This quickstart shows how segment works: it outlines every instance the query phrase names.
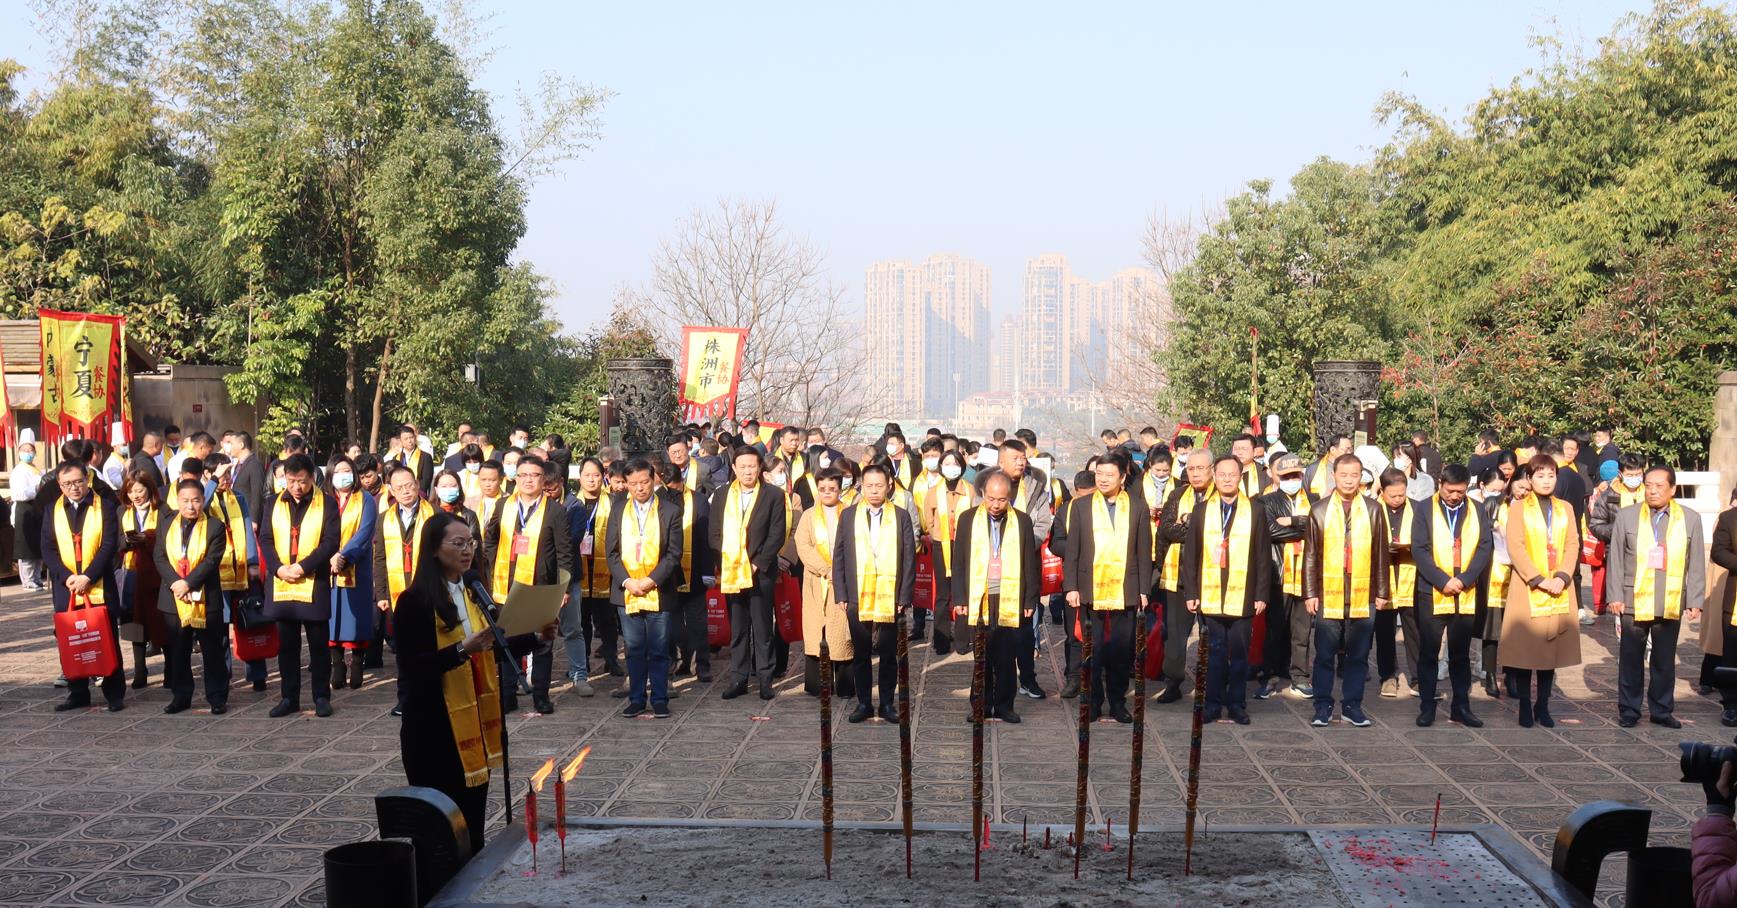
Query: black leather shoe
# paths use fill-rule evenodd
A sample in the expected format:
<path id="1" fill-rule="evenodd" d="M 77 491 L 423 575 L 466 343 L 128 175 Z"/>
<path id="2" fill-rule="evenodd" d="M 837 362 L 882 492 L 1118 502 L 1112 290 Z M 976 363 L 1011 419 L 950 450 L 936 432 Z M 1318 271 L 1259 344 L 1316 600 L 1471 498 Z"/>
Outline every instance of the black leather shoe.
<path id="1" fill-rule="evenodd" d="M 1166 685 L 1160 693 L 1156 696 L 1155 702 L 1162 704 L 1166 704 L 1175 702 L 1181 699 L 1183 695 L 1179 685 Z"/>
<path id="2" fill-rule="evenodd" d="M 401 706 L 395 706 L 389 711 L 389 715 L 396 718 L 402 718 L 404 714 Z M 503 712 L 508 712 L 512 711 L 503 707 Z"/>
<path id="3" fill-rule="evenodd" d="M 227 707 L 226 703 L 216 703 L 211 705 L 210 709 L 211 715 L 222 715 L 227 713 Z"/>
<path id="4" fill-rule="evenodd" d="M 1626 717 L 1619 717 L 1619 726 L 1625 728 L 1632 728 L 1638 726 L 1638 717 Z"/>
<path id="5" fill-rule="evenodd" d="M 775 696 L 775 690 L 769 685 L 760 686 L 759 693 L 759 697 L 764 701 L 771 701 Z"/>
<path id="6" fill-rule="evenodd" d="M 533 706 L 538 713 L 546 715 L 551 714 L 555 711 L 554 705 L 548 696 L 543 694 L 533 694 Z"/>
<path id="7" fill-rule="evenodd" d="M 1480 728 L 1484 725 L 1483 721 L 1468 710 L 1463 710 L 1452 713 L 1450 717 L 1452 721 L 1471 728 Z"/>
<path id="8" fill-rule="evenodd" d="M 1720 722 L 1727 727 L 1737 727 L 1737 709 L 1728 708 L 1723 711 Z"/>
<path id="9" fill-rule="evenodd" d="M 65 700 L 55 705 L 54 711 L 61 712 L 87 708 L 92 704 L 88 696 L 81 697 L 69 695 Z"/>
<path id="10" fill-rule="evenodd" d="M 615 677 L 625 677 L 626 673 L 623 667 L 617 662 L 606 662 L 606 670 L 609 675 Z"/>
<path id="11" fill-rule="evenodd" d="M 299 703 L 293 702 L 287 699 L 281 699 L 280 702 L 269 711 L 268 716 L 272 718 L 280 718 L 300 712 Z"/>
<path id="12" fill-rule="evenodd" d="M 1540 703 L 1535 705 L 1534 710 L 1534 716 L 1537 724 L 1547 728 L 1555 727 L 1555 723 L 1548 710 L 1548 705 Z"/>
<path id="13" fill-rule="evenodd" d="M 1222 717 L 1222 711 L 1218 710 L 1207 710 L 1203 712 L 1203 724 L 1210 724 L 1219 721 Z"/>
<path id="14" fill-rule="evenodd" d="M 1022 720 L 1020 716 L 1012 709 L 998 710 L 995 716 L 1003 722 L 1013 724 L 1019 724 Z"/>
<path id="15" fill-rule="evenodd" d="M 190 702 L 177 700 L 173 700 L 162 709 L 163 713 L 173 715 L 190 709 Z"/>
<path id="16" fill-rule="evenodd" d="M 1133 721 L 1133 717 L 1125 705 L 1119 705 L 1112 708 L 1111 715 L 1117 723 L 1124 724 L 1131 724 Z"/>
<path id="17" fill-rule="evenodd" d="M 855 724 L 861 723 L 867 720 L 873 716 L 874 712 L 872 708 L 866 705 L 859 704 L 857 708 L 853 711 L 847 719 L 848 722 Z"/>
<path id="18" fill-rule="evenodd" d="M 1065 699 L 1073 699 L 1078 697 L 1080 692 L 1080 686 L 1078 680 L 1069 680 L 1060 693 L 1060 696 Z"/>
<path id="19" fill-rule="evenodd" d="M 897 723 L 899 719 L 896 708 L 890 705 L 883 705 L 877 711 L 877 715 L 883 720 L 890 723 Z"/>
<path id="20" fill-rule="evenodd" d="M 1648 720 L 1653 724 L 1673 729 L 1680 729 L 1682 726 L 1682 722 L 1672 715 L 1668 715 L 1663 717 L 1652 717 Z"/>
<path id="21" fill-rule="evenodd" d="M 332 716 L 333 710 L 329 698 L 316 698 L 314 701 L 315 716 L 323 718 Z"/>
<path id="22" fill-rule="evenodd" d="M 262 692 L 266 690 L 267 682 L 263 679 L 251 682 L 252 690 L 256 692 Z"/>
<path id="23" fill-rule="evenodd" d="M 1432 726 L 1436 718 L 1436 708 L 1434 702 L 1428 702 L 1421 707 L 1419 714 L 1416 720 L 1416 725 L 1420 727 L 1428 727 Z"/>
<path id="24" fill-rule="evenodd" d="M 107 711 L 113 713 L 123 711 L 126 707 L 125 701 L 119 698 L 107 701 Z"/>
<path id="25" fill-rule="evenodd" d="M 636 718 L 646 712 L 647 708 L 642 704 L 637 704 L 630 702 L 624 709 L 621 715 L 624 718 Z"/>
<path id="26" fill-rule="evenodd" d="M 696 675 L 697 680 L 701 683 L 709 683 L 713 680 L 713 676 L 710 671 L 702 669 Z"/>
<path id="27" fill-rule="evenodd" d="M 746 694 L 747 690 L 747 683 L 744 681 L 732 686 L 721 693 L 720 698 L 726 700 L 731 700 Z"/>
<path id="28" fill-rule="evenodd" d="M 1234 723 L 1241 725 L 1247 725 L 1251 724 L 1251 720 L 1246 710 L 1233 708 L 1228 711 L 1229 716 Z"/>

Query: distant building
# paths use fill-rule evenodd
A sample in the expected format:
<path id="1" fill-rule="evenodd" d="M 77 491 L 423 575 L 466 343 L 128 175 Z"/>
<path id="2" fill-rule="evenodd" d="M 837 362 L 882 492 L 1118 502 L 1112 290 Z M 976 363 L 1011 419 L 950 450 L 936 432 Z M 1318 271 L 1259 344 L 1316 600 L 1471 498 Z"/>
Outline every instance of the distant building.
<path id="1" fill-rule="evenodd" d="M 876 262 L 868 268 L 865 280 L 865 302 L 870 372 L 883 387 L 889 413 L 940 417 L 953 412 L 958 399 L 988 389 L 990 382 L 990 272 L 987 266 L 955 254 L 939 254 L 915 264 L 899 261 Z"/>
<path id="2" fill-rule="evenodd" d="M 1139 384 L 1149 384 L 1149 354 L 1155 347 L 1159 322 L 1154 308 L 1159 292 L 1159 277 L 1147 268 L 1128 268 L 1104 282 L 1089 281 L 1073 273 L 1063 255 L 1047 254 L 1028 261 L 1018 339 L 1019 362 L 1009 365 L 1018 373 L 997 388 L 1014 387 L 1023 393 L 1056 396 L 1087 395 L 1128 378 Z"/>

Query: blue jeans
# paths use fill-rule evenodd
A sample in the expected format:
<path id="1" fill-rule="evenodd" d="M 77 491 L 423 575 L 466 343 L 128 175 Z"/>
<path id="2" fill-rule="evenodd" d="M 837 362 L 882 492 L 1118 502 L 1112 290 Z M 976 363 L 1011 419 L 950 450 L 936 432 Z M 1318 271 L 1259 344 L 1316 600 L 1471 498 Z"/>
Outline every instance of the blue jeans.
<path id="1" fill-rule="evenodd" d="M 1374 618 L 1332 619 L 1317 616 L 1315 627 L 1315 649 L 1313 682 L 1316 713 L 1331 712 L 1334 702 L 1332 693 L 1336 662 L 1342 649 L 1344 662 L 1342 681 L 1344 709 L 1360 709 L 1369 670 L 1368 664 L 1375 623 Z"/>
<path id="2" fill-rule="evenodd" d="M 639 706 L 646 705 L 649 683 L 649 699 L 653 706 L 666 706 L 668 701 L 669 647 L 669 614 L 664 611 L 628 614 L 625 607 L 618 607 L 617 613 L 626 643 L 630 703 Z"/>
<path id="3" fill-rule="evenodd" d="M 581 680 L 589 678 L 589 648 L 583 635 L 580 617 L 581 607 L 581 587 L 577 581 L 569 585 L 569 603 L 558 612 L 558 630 L 568 662 L 568 673 L 577 673 Z"/>

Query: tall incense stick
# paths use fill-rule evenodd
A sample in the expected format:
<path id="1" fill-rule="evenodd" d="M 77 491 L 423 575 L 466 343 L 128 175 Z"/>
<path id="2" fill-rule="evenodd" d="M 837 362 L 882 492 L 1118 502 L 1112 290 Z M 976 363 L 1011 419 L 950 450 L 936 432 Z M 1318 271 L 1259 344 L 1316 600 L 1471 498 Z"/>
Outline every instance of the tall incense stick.
<path id="1" fill-rule="evenodd" d="M 1133 718 L 1130 793 L 1130 803 L 1128 816 L 1127 879 L 1133 880 L 1135 840 L 1138 830 L 1142 780 L 1146 680 L 1144 670 L 1146 656 L 1145 609 L 1136 612 L 1137 620 L 1135 630 L 1133 669 L 1135 693 Z"/>
<path id="2" fill-rule="evenodd" d="M 973 665 L 971 688 L 972 710 L 972 833 L 974 840 L 974 880 L 980 882 L 982 840 L 978 837 L 985 822 L 983 814 L 983 764 L 985 709 L 985 658 L 986 633 L 984 621 L 987 603 L 977 606 L 977 619 L 974 632 Z"/>
<path id="3" fill-rule="evenodd" d="M 1080 676 L 1078 739 L 1078 764 L 1076 782 L 1076 811 L 1074 836 L 1074 876 L 1078 880 L 1080 872 L 1080 856 L 1084 849 L 1084 836 L 1090 749 L 1092 660 L 1094 628 L 1089 617 L 1090 605 L 1083 602 L 1075 613 L 1082 642 Z"/>
<path id="4" fill-rule="evenodd" d="M 909 680 L 908 632 L 903 611 L 895 613 L 897 653 L 898 715 L 900 730 L 901 790 L 901 808 L 905 845 L 907 878 L 912 877 L 912 763 L 911 706 Z"/>
<path id="5" fill-rule="evenodd" d="M 826 633 L 825 618 L 823 614 L 819 651 L 821 684 L 820 699 L 821 775 L 823 838 L 823 850 L 827 879 L 831 881 L 834 834 L 833 748 L 832 739 L 832 716 L 833 670 Z"/>
<path id="6" fill-rule="evenodd" d="M 1204 625 L 1202 623 L 1199 636 L 1195 682 L 1194 701 L 1185 816 L 1185 876 L 1191 874 L 1191 860 L 1198 801 L 1198 793 L 1205 705 L 1205 685 L 1208 648 Z"/>

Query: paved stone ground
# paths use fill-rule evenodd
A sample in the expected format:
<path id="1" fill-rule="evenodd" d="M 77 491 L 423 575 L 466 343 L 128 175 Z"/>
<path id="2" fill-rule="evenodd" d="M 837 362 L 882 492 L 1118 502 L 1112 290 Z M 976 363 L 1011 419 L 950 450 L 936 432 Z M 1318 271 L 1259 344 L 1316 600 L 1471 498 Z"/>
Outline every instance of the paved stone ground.
<path id="1" fill-rule="evenodd" d="M 57 670 L 46 598 L 9 585 L 0 594 L 0 905 L 322 905 L 321 850 L 371 836 L 373 793 L 402 782 L 391 680 L 373 676 L 363 690 L 340 692 L 330 719 L 266 717 L 277 696 L 237 686 L 228 716 L 160 714 L 167 690 L 129 691 L 127 711 L 54 714 L 61 693 L 49 685 Z M 1654 807 L 1654 840 L 1683 840 L 1701 804 L 1699 787 L 1677 783 L 1677 740 L 1726 740 L 1716 704 L 1689 689 L 1701 657 L 1693 627 L 1684 630 L 1677 696 L 1684 730 L 1616 725 L 1614 639 L 1608 619 L 1583 644 L 1586 665 L 1560 673 L 1556 730 L 1518 728 L 1511 701 L 1473 697 L 1486 728 L 1415 727 L 1416 699 L 1366 699 L 1374 727 L 1311 729 L 1308 703 L 1281 698 L 1251 704 L 1252 726 L 1222 723 L 1207 728 L 1201 802 L 1206 831 L 1219 824 L 1428 824 L 1439 793 L 1444 823 L 1499 823 L 1547 858 L 1556 827 L 1575 804 L 1612 797 Z M 782 682 L 778 699 L 723 701 L 690 679 L 680 684 L 672 720 L 622 720 L 619 700 L 557 692 L 558 713 L 520 715 L 511 723 L 512 771 L 520 781 L 547 757 L 562 759 L 588 743 L 594 750 L 568 796 L 574 816 L 772 819 L 819 818 L 817 702 L 801 694 L 799 674 Z M 1071 823 L 1075 768 L 1075 702 L 1058 699 L 1060 650 L 1052 648 L 1040 667 L 1050 700 L 1020 700 L 1021 726 L 992 724 L 988 733 L 987 800 L 996 821 Z M 914 790 L 917 820 L 965 823 L 970 811 L 970 727 L 964 722 L 970 662 L 911 650 L 916 705 Z M 898 744 L 894 725 L 846 725 L 842 705 L 835 724 L 837 817 L 842 821 L 896 819 Z M 1148 709 L 1142 824 L 1181 823 L 1191 714 L 1186 702 Z M 1126 822 L 1130 752 L 1129 727 L 1100 722 L 1092 733 L 1091 824 Z M 1606 873 L 1620 893 L 1620 864 Z"/>

